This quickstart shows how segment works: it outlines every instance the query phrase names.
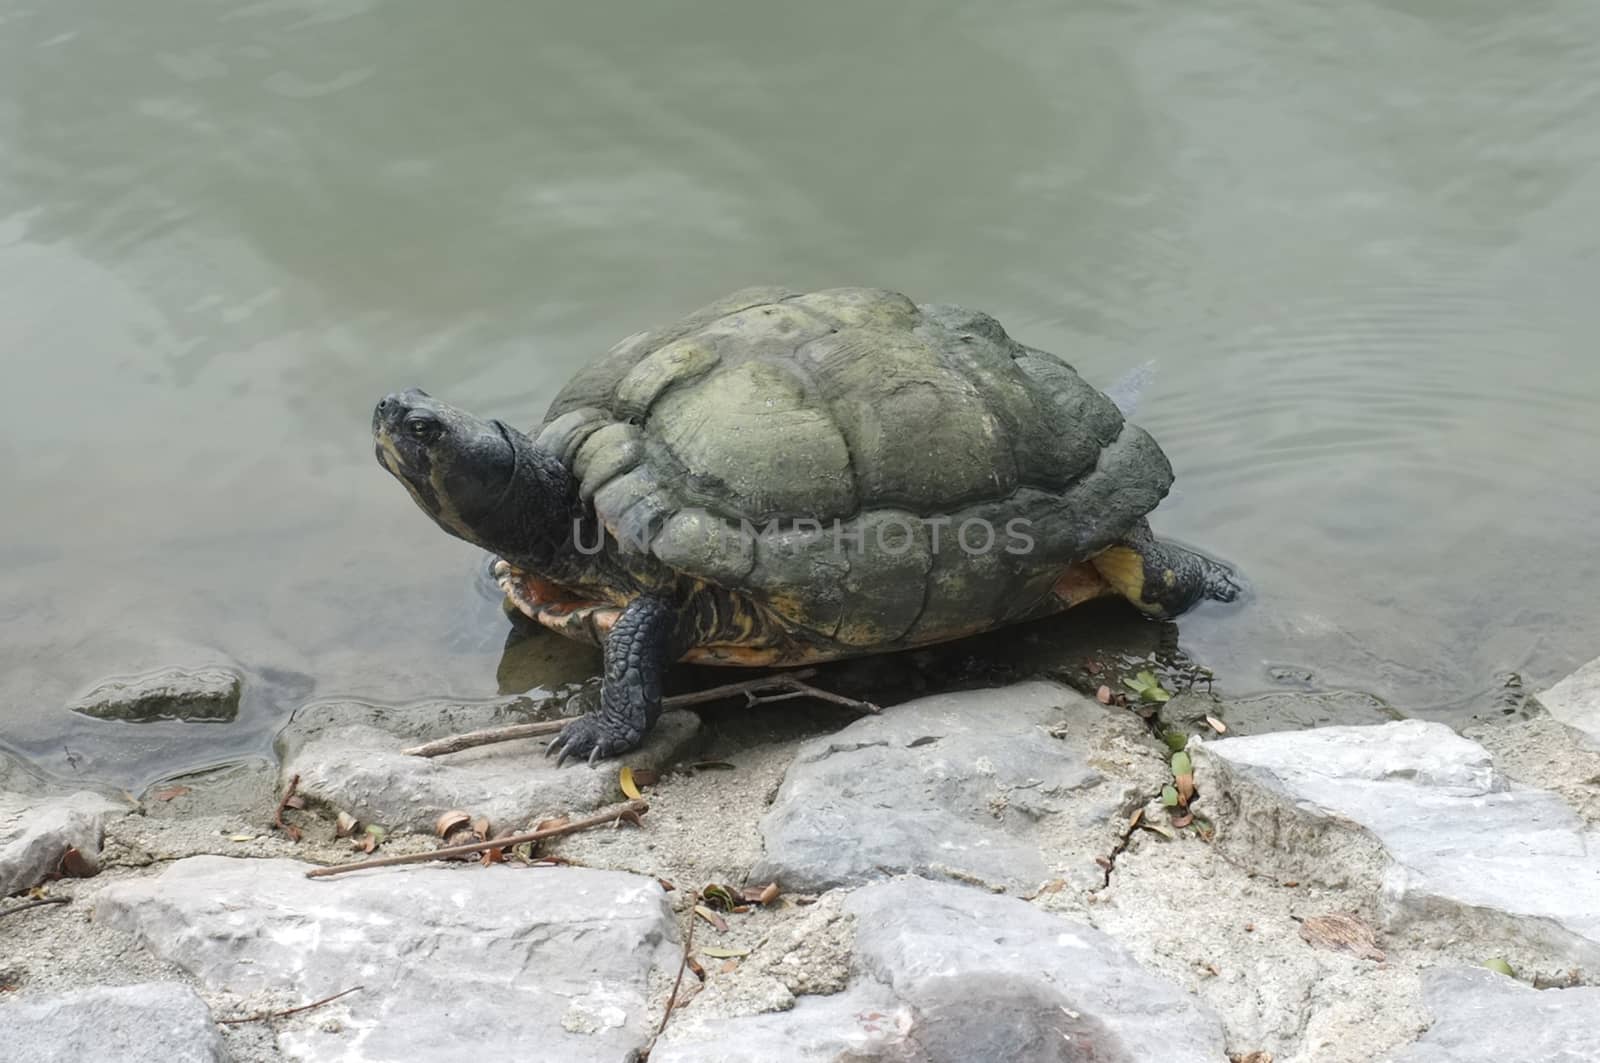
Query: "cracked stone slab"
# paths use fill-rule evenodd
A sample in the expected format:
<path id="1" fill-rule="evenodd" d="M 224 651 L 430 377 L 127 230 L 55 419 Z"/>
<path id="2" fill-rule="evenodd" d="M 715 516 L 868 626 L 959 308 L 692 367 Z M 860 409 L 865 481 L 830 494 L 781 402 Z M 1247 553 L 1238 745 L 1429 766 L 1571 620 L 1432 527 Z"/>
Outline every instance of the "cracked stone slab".
<path id="1" fill-rule="evenodd" d="M 141 675 L 108 679 L 67 705 L 69 710 L 96 718 L 143 722 L 156 720 L 231 721 L 238 715 L 242 677 L 235 671 L 224 667 L 208 666 L 191 669 L 172 667 Z"/>
<path id="2" fill-rule="evenodd" d="M 1487 751 L 1441 724 L 1412 720 L 1372 727 L 1343 727 L 1191 743 L 1204 812 L 1217 823 L 1216 845 L 1238 865 L 1327 887 L 1347 887 L 1373 894 L 1385 927 L 1435 945 L 1469 942 L 1477 951 L 1505 955 L 1518 969 L 1600 968 L 1600 841 L 1559 796 L 1547 790 L 1514 788 L 1495 771 Z"/>
<path id="3" fill-rule="evenodd" d="M 531 739 L 485 746 L 435 758 L 408 757 L 400 750 L 426 739 L 505 722 L 506 706 L 500 702 L 448 712 L 426 704 L 399 709 L 350 703 L 346 708 L 357 722 L 340 725 L 327 718 L 328 710 L 295 724 L 294 731 L 280 738 L 279 747 L 288 751 L 282 775 L 299 775 L 299 792 L 367 822 L 431 833 L 438 814 L 454 808 L 488 817 L 495 828 L 517 829 L 547 815 L 585 812 L 622 800 L 620 766 L 661 770 L 687 755 L 700 741 L 699 716 L 681 711 L 664 713 L 642 747 L 616 760 L 558 766 L 544 754 L 546 739 Z M 441 726 L 441 717 L 455 726 Z"/>
<path id="4" fill-rule="evenodd" d="M 627 873 L 578 868 L 522 870 L 482 866 L 393 868 L 309 881 L 301 861 L 193 857 L 175 863 L 158 877 L 111 884 L 96 897 L 95 920 L 135 935 L 152 953 L 185 969 L 210 990 L 244 994 L 276 992 L 307 1003 L 361 985 L 363 990 L 278 1025 L 278 1047 L 290 1060 L 471 1062 L 498 1057 L 556 1061 L 617 1061 L 643 1046 L 651 1033 L 646 1012 L 652 990 L 675 974 L 681 954 L 667 897 L 655 880 Z"/>
<path id="5" fill-rule="evenodd" d="M 802 747 L 761 827 L 766 855 L 751 872 L 750 881 L 778 881 L 786 890 L 819 891 L 908 873 L 981 885 L 994 890 L 1029 890 L 1059 876 L 1078 888 L 1098 887 L 1103 876 L 1093 859 L 1109 851 L 1126 813 L 1160 788 L 1166 758 L 1132 714 L 1110 709 L 1058 684 L 1039 681 L 1004 688 L 937 695 L 897 705 Z"/>
<path id="6" fill-rule="evenodd" d="M 90 1063 L 101 1060 L 123 1063 L 225 1063 L 228 1057 L 207 1005 L 192 988 L 176 983 L 158 982 L 118 987 L 93 987 L 37 1000 L 23 1000 L 0 1007 L 0 1042 L 10 1063 Z"/>
<path id="7" fill-rule="evenodd" d="M 92 862 L 97 858 L 103 841 L 105 816 L 126 814 L 131 808 L 97 793 L 81 791 L 62 797 L 39 798 L 0 792 L 0 898 L 30 888 L 59 867 L 61 859 L 68 849 L 75 848 Z"/>
<path id="8" fill-rule="evenodd" d="M 1593 745 L 1600 745 L 1600 658 L 1597 658 L 1537 696 L 1537 700 L 1556 719 L 1579 732 Z"/>
<path id="9" fill-rule="evenodd" d="M 1488 970 L 1467 968 L 1434 968 L 1423 975 L 1424 1001 L 1434 1020 L 1425 1034 L 1415 1043 L 1392 1057 L 1394 1063 L 1504 1063 L 1511 1060 L 1528 1060 L 1543 1063 L 1589 1063 L 1596 1058 L 1595 1017 L 1600 1011 L 1600 987 L 1537 990 L 1509 977 Z"/>
<path id="10" fill-rule="evenodd" d="M 800 996 L 791 1010 L 733 1017 L 697 1014 L 695 1002 L 676 1014 L 652 1056 L 653 1063 L 753 1063 L 779 1059 L 801 1063 L 842 1060 L 1024 1060 L 1052 1063 L 1087 1060 L 1128 1063 L 1157 1059 L 1177 1063 L 1224 1060 L 1224 1035 L 1218 1018 L 1190 995 L 1141 967 L 1112 939 L 1091 928 L 1047 914 L 1018 899 L 990 895 L 969 887 L 902 877 L 856 890 L 843 904 L 856 921 L 850 985 L 836 996 Z"/>

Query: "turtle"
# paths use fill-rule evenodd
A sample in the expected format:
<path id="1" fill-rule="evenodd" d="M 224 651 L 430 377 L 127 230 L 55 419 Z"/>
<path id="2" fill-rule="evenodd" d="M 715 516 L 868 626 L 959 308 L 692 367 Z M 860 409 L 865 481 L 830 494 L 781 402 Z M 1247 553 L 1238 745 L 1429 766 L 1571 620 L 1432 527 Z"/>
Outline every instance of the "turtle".
<path id="1" fill-rule="evenodd" d="M 668 326 L 632 335 L 572 376 L 531 433 L 467 413 L 414 388 L 379 400 L 371 419 L 377 459 L 443 531 L 487 550 L 509 610 L 604 649 L 599 707 L 569 722 L 547 748 L 559 760 L 613 757 L 639 746 L 661 713 L 663 672 L 678 660 L 746 667 L 785 667 L 940 643 L 1051 614 L 1101 596 L 1118 595 L 1152 618 L 1173 618 L 1203 600 L 1234 601 L 1242 586 L 1229 564 L 1154 535 L 1147 519 L 1173 483 L 1172 467 L 1158 444 L 1061 358 L 1014 341 L 993 317 L 955 305 L 919 304 L 897 292 L 866 287 L 804 292 L 761 286 L 737 291 Z"/>

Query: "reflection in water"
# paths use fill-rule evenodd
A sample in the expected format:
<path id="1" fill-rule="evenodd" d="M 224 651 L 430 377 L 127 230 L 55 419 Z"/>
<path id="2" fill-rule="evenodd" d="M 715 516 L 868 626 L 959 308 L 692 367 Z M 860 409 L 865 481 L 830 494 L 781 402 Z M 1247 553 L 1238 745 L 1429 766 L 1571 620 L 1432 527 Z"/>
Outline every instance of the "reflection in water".
<path id="1" fill-rule="evenodd" d="M 375 1 L 225 3 L 0 0 L 0 349 L 10 401 L 0 422 L 0 738 L 55 772 L 130 781 L 259 750 L 301 692 L 270 680 L 268 670 L 313 676 L 317 696 L 487 695 L 504 683 L 562 683 L 593 670 L 592 652 L 554 640 L 498 679 L 506 621 L 474 588 L 475 555 L 427 526 L 372 463 L 365 422 L 374 397 L 411 384 L 527 426 L 574 367 L 619 338 L 747 283 L 880 284 L 992 311 L 1023 341 L 1060 352 L 1101 385 L 1154 360 L 1138 415 L 1175 460 L 1179 491 L 1155 515 L 1157 531 L 1211 546 L 1243 569 L 1259 592 L 1249 609 L 1185 617 L 1184 646 L 1233 690 L 1272 686 L 1266 662 L 1309 668 L 1319 685 L 1366 688 L 1407 709 L 1464 715 L 1492 702 L 1496 673 L 1520 670 L 1536 688 L 1594 652 L 1599 498 L 1580 473 L 1600 450 L 1597 274 L 1600 252 L 1600 8 L 1588 3 L 1323 5 L 1312 0 L 963 4 L 643 5 L 619 19 L 603 5 L 406 6 Z M 66 719 L 61 704 L 101 675 L 218 660 L 250 674 L 240 722 L 225 728 L 128 727 Z"/>

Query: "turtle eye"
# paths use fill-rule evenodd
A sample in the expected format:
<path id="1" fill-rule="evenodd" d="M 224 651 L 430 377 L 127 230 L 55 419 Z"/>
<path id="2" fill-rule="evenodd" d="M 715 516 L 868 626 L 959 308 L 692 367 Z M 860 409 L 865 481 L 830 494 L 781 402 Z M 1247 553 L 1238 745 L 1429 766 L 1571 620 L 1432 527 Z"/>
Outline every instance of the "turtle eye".
<path id="1" fill-rule="evenodd" d="M 419 440 L 428 440 L 437 435 L 440 428 L 439 422 L 432 418 L 415 416 L 408 419 L 405 423 L 406 433 Z"/>

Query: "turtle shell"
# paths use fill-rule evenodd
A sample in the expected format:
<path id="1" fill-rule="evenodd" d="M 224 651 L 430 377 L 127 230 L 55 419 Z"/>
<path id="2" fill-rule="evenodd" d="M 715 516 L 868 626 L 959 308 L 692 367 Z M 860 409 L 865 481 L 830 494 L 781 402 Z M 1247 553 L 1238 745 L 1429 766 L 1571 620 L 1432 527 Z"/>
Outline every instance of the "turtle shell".
<path id="1" fill-rule="evenodd" d="M 938 641 L 1041 613 L 1061 573 L 1116 541 L 1164 497 L 1173 478 L 1169 463 L 1155 442 L 1061 359 L 1013 341 L 992 317 L 955 306 L 919 305 L 890 290 L 847 288 L 804 294 L 771 287 L 737 292 L 663 329 L 633 335 L 575 376 L 552 403 L 539 442 L 566 462 L 620 549 L 647 552 L 683 576 L 742 593 L 813 637 L 846 647 L 870 648 Z"/>

